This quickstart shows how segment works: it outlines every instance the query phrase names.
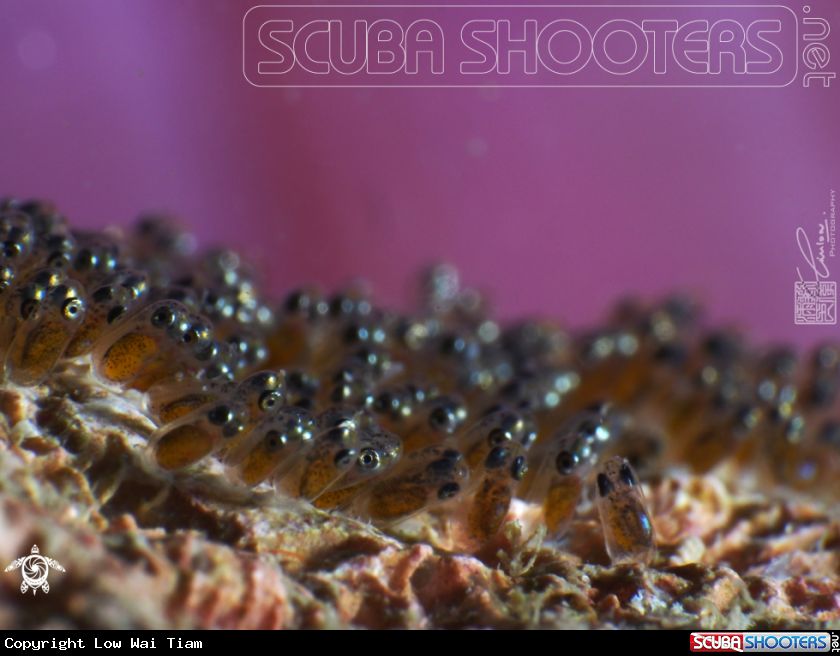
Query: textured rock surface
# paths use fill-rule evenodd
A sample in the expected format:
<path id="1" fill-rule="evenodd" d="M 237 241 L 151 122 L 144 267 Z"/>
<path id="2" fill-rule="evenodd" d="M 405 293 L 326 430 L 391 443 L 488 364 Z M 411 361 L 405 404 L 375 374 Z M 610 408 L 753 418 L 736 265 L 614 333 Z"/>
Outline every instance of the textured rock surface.
<path id="1" fill-rule="evenodd" d="M 810 499 L 748 493 L 746 473 L 722 468 L 703 478 L 673 470 L 645 488 L 658 536 L 659 554 L 652 568 L 610 567 L 594 505 L 581 507 L 566 542 L 554 548 L 541 545 L 540 535 L 523 536 L 514 522 L 476 558 L 449 554 L 436 547 L 446 544 L 446 519 L 431 517 L 421 532 L 426 542 L 403 542 L 345 517 L 322 513 L 305 504 L 279 498 L 267 491 L 245 491 L 230 486 L 215 463 L 201 464 L 173 478 L 158 471 L 149 463 L 143 448 L 153 426 L 138 408 L 139 395 L 119 397 L 87 385 L 79 372 L 65 372 L 38 389 L 20 390 L 7 386 L 0 393 L 0 561 L 10 562 L 28 553 L 33 542 L 63 565 L 67 573 L 51 572 L 49 594 L 20 594 L 20 572 L 0 574 L 0 626 L 5 628 L 124 627 L 320 628 L 339 627 L 397 628 L 478 627 L 510 628 L 681 627 L 723 628 L 840 627 L 840 523 L 828 505 Z"/>

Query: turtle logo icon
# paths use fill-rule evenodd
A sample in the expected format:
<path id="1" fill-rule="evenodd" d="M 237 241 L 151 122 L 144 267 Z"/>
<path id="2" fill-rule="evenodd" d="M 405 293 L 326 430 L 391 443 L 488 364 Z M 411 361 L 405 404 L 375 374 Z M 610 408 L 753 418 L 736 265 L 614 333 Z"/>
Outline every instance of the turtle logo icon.
<path id="1" fill-rule="evenodd" d="M 49 585 L 47 581 L 48 572 L 50 567 L 54 569 L 62 572 L 66 571 L 57 561 L 40 555 L 37 545 L 33 545 L 30 556 L 20 558 L 12 562 L 4 571 L 8 572 L 22 567 L 23 581 L 21 585 L 21 592 L 25 594 L 30 587 L 34 595 L 39 587 L 43 589 L 44 593 L 49 593 Z"/>

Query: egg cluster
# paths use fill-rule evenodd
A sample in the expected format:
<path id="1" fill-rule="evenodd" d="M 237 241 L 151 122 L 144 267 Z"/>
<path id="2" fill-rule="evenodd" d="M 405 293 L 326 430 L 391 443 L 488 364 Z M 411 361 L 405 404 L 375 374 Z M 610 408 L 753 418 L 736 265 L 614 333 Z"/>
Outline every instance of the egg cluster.
<path id="1" fill-rule="evenodd" d="M 449 519 L 457 551 L 475 553 L 496 536 L 517 497 L 556 541 L 564 535 L 582 498 L 591 491 L 598 505 L 608 553 L 614 562 L 651 563 L 656 551 L 654 531 L 639 481 L 668 465 L 681 464 L 701 473 L 726 464 L 752 468 L 758 482 L 836 495 L 840 456 L 840 419 L 836 401 L 840 370 L 840 347 L 821 345 L 801 364 L 790 349 L 751 350 L 734 330 L 705 331 L 694 301 L 677 295 L 649 305 L 632 300 L 619 304 L 605 324 L 588 333 L 573 336 L 551 321 L 529 321 L 502 326 L 491 317 L 481 295 L 461 287 L 456 270 L 444 264 L 430 268 L 423 278 L 419 306 L 408 315 L 377 308 L 364 284 L 352 284 L 328 297 L 312 286 L 296 290 L 279 303 L 261 295 L 255 276 L 234 252 L 219 249 L 195 256 L 193 238 L 164 216 L 143 217 L 129 233 L 73 231 L 50 203 L 7 200 L 0 203 L 0 371 L 4 380 L 23 387 L 42 384 L 53 370 L 86 359 L 97 382 L 113 390 L 135 389 L 146 394 L 147 412 L 159 427 L 149 440 L 149 454 L 159 468 L 175 472 L 207 458 L 219 459 L 232 481 L 244 486 L 271 485 L 281 493 L 388 528 L 425 512 Z"/>

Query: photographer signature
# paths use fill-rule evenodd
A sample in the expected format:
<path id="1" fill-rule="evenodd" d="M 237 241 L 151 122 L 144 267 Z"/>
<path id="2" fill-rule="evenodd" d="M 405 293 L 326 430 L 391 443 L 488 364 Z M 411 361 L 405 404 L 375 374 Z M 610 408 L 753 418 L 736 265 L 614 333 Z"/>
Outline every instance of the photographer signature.
<path id="1" fill-rule="evenodd" d="M 829 272 L 825 262 L 825 247 L 827 242 L 828 230 L 827 225 L 821 224 L 819 227 L 820 236 L 817 243 L 818 255 L 815 257 L 813 249 L 803 228 L 797 228 L 797 243 L 803 256 L 815 275 L 815 282 L 819 282 L 822 279 L 829 277 Z M 798 267 L 797 271 L 800 281 L 804 283 L 804 279 Z"/>

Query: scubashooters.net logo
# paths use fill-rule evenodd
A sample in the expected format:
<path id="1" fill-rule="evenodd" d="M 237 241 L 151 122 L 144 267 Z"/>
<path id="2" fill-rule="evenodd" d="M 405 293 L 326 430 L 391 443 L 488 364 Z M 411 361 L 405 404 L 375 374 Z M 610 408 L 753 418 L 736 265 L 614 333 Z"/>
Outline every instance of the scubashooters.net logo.
<path id="1" fill-rule="evenodd" d="M 695 652 L 774 652 L 797 653 L 837 651 L 837 641 L 836 632 L 806 632 L 790 631 L 788 632 L 694 632 L 690 634 L 690 651 Z"/>
<path id="2" fill-rule="evenodd" d="M 340 86 L 354 87 L 379 86 L 456 87 L 474 86 L 549 87 L 563 86 L 766 87 L 785 87 L 800 79 L 799 86 L 829 85 L 836 74 L 830 71 L 829 24 L 805 6 L 794 8 L 780 5 L 584 6 L 448 6 L 257 6 L 247 12 L 243 21 L 243 72 L 250 84 L 263 87 Z"/>

